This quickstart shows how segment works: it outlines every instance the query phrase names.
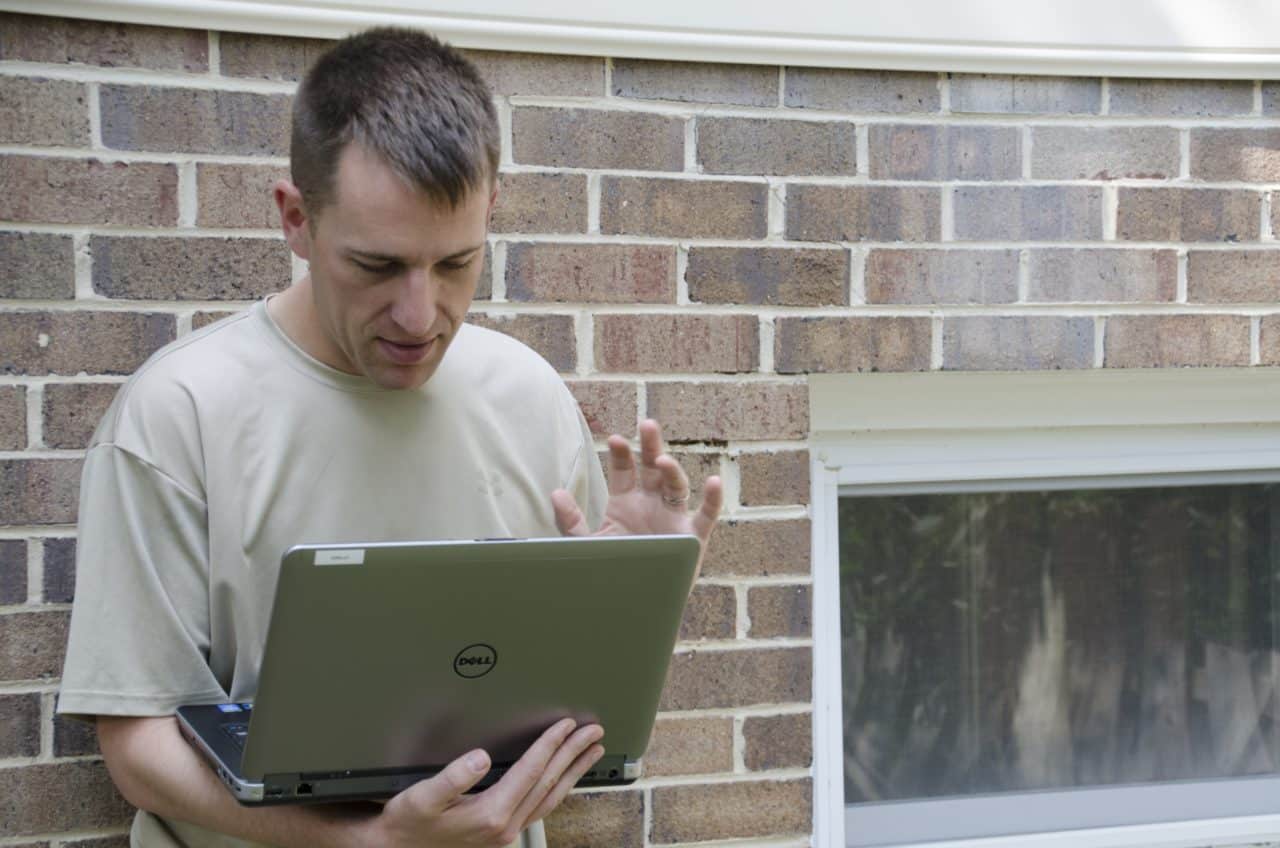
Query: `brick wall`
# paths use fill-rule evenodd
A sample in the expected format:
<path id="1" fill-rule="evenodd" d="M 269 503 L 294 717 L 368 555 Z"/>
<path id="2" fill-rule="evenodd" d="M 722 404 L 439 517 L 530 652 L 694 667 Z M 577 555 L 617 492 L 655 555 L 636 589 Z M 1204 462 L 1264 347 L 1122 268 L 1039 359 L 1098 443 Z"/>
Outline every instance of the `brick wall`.
<path id="1" fill-rule="evenodd" d="M 1007 77 L 688 64 L 475 52 L 500 104 L 505 185 L 474 320 L 526 340 L 565 374 L 597 434 L 633 431 L 640 416 L 658 416 L 696 482 L 715 472 L 727 479 L 728 511 L 688 611 L 643 782 L 630 789 L 574 796 L 548 825 L 553 845 L 643 846 L 742 838 L 803 846 L 811 827 L 811 636 L 806 377 L 811 372 L 1280 365 L 1280 197 L 1280 83 Z M 298 269 L 278 235 L 266 188 L 285 168 L 289 92 L 322 42 L 0 15 L 0 836 L 13 845 L 120 846 L 129 811 L 111 789 L 90 732 L 51 716 L 74 577 L 74 528 L 81 449 L 117 386 L 157 347 L 284 284 Z"/>

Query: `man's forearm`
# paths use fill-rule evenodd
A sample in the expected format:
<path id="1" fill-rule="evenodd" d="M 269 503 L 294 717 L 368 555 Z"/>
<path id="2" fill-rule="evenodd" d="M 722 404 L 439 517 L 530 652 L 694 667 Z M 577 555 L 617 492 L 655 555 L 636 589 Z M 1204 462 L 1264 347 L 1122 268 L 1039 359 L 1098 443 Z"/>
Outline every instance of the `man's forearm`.
<path id="1" fill-rule="evenodd" d="M 109 769 L 120 791 L 132 804 L 165 818 L 180 820 L 235 837 L 288 848 L 341 848 L 359 844 L 358 831 L 374 814 L 369 805 L 328 805 L 248 808 L 240 805 L 190 746 L 182 738 L 174 718 L 136 718 L 100 717 L 97 724 L 100 744 Z"/>

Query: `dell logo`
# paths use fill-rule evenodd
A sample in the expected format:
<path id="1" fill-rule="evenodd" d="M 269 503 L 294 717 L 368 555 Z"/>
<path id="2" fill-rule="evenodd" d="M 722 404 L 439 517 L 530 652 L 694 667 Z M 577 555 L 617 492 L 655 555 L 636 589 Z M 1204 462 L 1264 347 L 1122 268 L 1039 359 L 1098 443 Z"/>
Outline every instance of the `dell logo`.
<path id="1" fill-rule="evenodd" d="M 455 673 L 465 678 L 475 678 L 480 677 L 492 671 L 497 661 L 496 650 L 487 644 L 477 643 L 464 648 L 454 659 L 453 666 Z"/>

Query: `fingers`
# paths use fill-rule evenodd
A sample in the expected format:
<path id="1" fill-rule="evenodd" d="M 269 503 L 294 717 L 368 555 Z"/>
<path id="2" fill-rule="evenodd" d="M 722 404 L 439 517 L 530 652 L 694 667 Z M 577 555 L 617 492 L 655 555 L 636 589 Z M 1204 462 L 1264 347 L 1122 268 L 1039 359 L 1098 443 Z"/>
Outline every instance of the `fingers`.
<path id="1" fill-rule="evenodd" d="M 602 745 L 594 745 L 581 753 L 551 790 L 527 818 L 522 826 L 526 827 L 544 818 L 559 805 L 582 777 L 606 753 Z"/>
<path id="2" fill-rule="evenodd" d="M 662 454 L 655 459 L 654 464 L 659 474 L 658 488 L 664 503 L 668 508 L 683 512 L 687 510 L 688 499 L 690 495 L 690 486 L 688 478 L 680 464 L 672 457 L 666 454 Z"/>
<path id="3" fill-rule="evenodd" d="M 482 750 L 474 750 L 456 759 L 433 777 L 414 784 L 402 792 L 399 797 L 414 809 L 437 813 L 443 811 L 454 804 L 488 772 L 491 764 L 489 756 Z"/>
<path id="4" fill-rule="evenodd" d="M 551 494 L 552 504 L 557 527 L 563 535 L 574 536 L 583 536 L 590 533 L 590 528 L 585 516 L 577 504 L 572 494 L 566 490 L 560 488 Z"/>
<path id="5" fill-rule="evenodd" d="M 526 827 L 534 814 L 572 771 L 583 762 L 587 764 L 582 773 L 599 758 L 586 756 L 594 748 L 603 754 L 603 748 L 596 744 L 605 735 L 600 725 L 588 725 L 577 730 L 559 749 L 533 788 L 525 797 L 513 816 L 513 821 L 522 828 Z M 572 786 L 582 774 L 578 774 L 569 785 Z"/>
<path id="6" fill-rule="evenodd" d="M 704 482 L 702 502 L 700 507 L 693 517 L 692 522 L 695 533 L 705 547 L 716 524 L 723 504 L 723 484 L 719 476 L 711 476 Z"/>
<path id="7" fill-rule="evenodd" d="M 533 788 L 557 752 L 575 730 L 577 724 L 571 719 L 563 719 L 544 732 L 539 738 L 496 784 L 485 791 L 485 802 L 495 804 L 497 808 L 512 813 Z"/>
<path id="8" fill-rule="evenodd" d="M 608 486 L 608 494 L 613 495 L 622 494 L 630 491 L 635 487 L 637 480 L 635 460 L 631 448 L 626 439 L 620 435 L 614 434 L 608 438 L 609 457 Z"/>

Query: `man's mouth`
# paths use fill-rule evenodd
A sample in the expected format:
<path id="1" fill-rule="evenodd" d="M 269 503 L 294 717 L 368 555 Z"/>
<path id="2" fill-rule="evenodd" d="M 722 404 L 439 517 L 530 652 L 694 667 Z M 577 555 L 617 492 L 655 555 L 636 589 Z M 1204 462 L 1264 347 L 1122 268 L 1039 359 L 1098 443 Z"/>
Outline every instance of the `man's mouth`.
<path id="1" fill-rule="evenodd" d="M 418 364 L 427 358 L 437 340 L 436 338 L 420 343 L 407 343 L 395 341 L 379 337 L 377 341 L 379 348 L 388 359 L 397 364 L 404 365 Z"/>

